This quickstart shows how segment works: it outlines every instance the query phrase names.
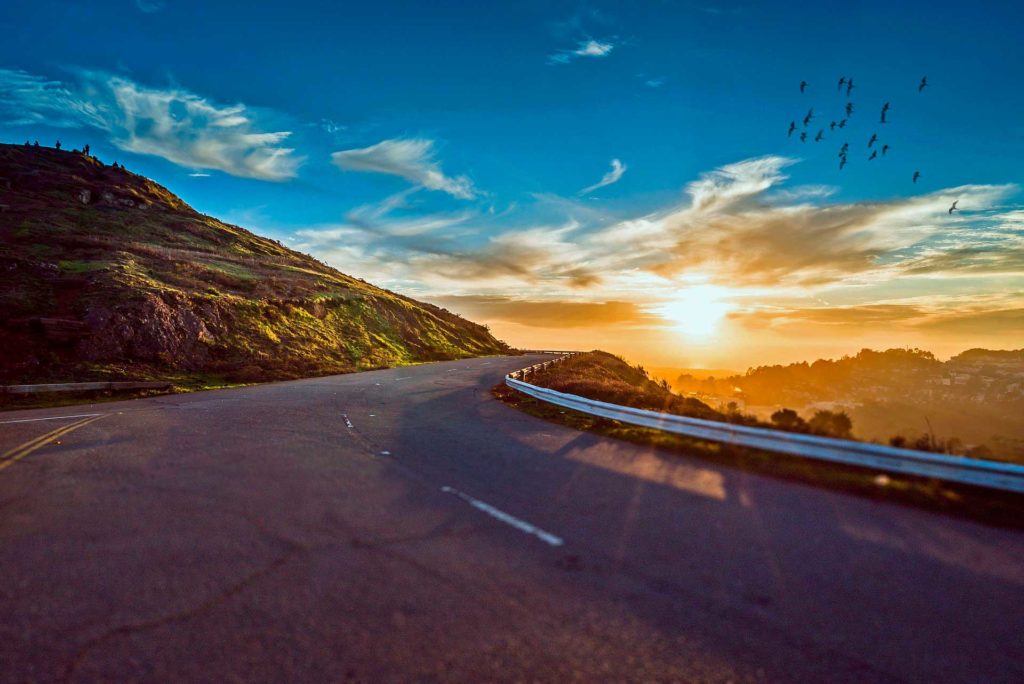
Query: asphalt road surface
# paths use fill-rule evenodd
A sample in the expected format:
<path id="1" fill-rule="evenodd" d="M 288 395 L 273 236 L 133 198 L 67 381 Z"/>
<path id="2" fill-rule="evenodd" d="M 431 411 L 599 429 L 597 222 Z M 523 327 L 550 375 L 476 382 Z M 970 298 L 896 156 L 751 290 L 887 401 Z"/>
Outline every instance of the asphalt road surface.
<path id="1" fill-rule="evenodd" d="M 0 614 L 0 681 L 374 682 L 517 681 L 1024 682 L 1024 533 L 743 472 L 562 428 L 523 414 L 490 398 L 489 389 L 504 373 L 536 361 L 531 356 L 477 359 L 143 400 L 0 414 Z"/>

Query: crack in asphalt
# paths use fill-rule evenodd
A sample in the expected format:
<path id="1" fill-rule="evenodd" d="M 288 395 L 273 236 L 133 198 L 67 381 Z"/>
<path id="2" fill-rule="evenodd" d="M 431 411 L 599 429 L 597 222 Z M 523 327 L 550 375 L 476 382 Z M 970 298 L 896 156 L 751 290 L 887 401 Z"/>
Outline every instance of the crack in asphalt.
<path id="1" fill-rule="evenodd" d="M 65 667 L 59 681 L 70 682 L 81 664 L 93 649 L 105 642 L 118 637 L 130 635 L 199 616 L 219 606 L 242 592 L 257 581 L 283 565 L 303 549 L 299 547 L 292 548 L 212 597 L 195 606 L 147 620 L 123 625 L 110 629 L 80 645 Z"/>

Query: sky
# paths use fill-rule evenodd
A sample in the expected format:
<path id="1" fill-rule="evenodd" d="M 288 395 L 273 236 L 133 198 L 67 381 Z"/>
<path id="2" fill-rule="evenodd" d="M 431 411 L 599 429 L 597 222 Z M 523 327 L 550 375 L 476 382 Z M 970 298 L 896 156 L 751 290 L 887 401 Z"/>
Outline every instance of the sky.
<path id="1" fill-rule="evenodd" d="M 607 349 L 649 366 L 736 368 L 854 354 L 861 348 L 921 347 L 946 357 L 971 347 L 1024 347 L 1024 91 L 1018 86 L 1024 64 L 1023 11 L 1017 3 L 889 2 L 830 3 L 670 1 L 608 2 L 196 2 L 165 0 L 70 2 L 6 0 L 0 16 L 0 141 L 90 146 L 94 154 L 155 179 L 199 210 L 311 254 L 350 274 L 460 312 L 517 347 Z"/>

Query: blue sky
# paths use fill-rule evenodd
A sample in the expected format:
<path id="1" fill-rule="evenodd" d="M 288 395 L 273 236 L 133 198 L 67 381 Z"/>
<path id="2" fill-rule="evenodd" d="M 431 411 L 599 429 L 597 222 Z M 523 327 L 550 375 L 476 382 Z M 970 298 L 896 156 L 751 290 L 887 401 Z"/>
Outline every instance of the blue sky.
<path id="1" fill-rule="evenodd" d="M 906 332 L 892 342 L 954 347 L 1016 335 L 1022 280 L 1020 197 L 1024 144 L 1021 9 L 1012 3 L 781 3 L 652 2 L 648 3 L 190 2 L 168 0 L 74 3 L 9 0 L 0 14 L 0 139 L 91 144 L 100 159 L 119 161 L 167 186 L 197 208 L 313 252 L 348 272 L 462 309 L 523 344 L 590 334 L 586 325 L 538 324 L 553 303 L 574 307 L 615 345 L 642 330 L 662 349 L 667 339 L 696 350 L 692 363 L 726 361 L 708 329 L 763 338 L 768 358 L 784 358 L 795 338 L 821 338 L 817 348 L 795 346 L 790 356 L 835 349 L 848 336 L 834 320 L 876 315 Z M 785 131 L 814 107 L 809 139 L 824 127 L 824 141 L 802 143 Z M 999 318 L 976 336 L 949 321 L 966 313 Z M 875 131 L 890 151 L 869 163 L 867 139 Z M 844 130 L 829 130 L 848 100 L 856 106 Z M 716 235 L 745 240 L 749 253 L 735 255 Z M 714 304 L 691 325 L 685 319 L 695 300 Z M 807 224 L 791 234 L 778 221 L 795 213 Z M 839 76 L 853 76 L 856 87 L 848 98 L 836 88 Z M 940 223 L 954 195 L 964 212 Z M 850 143 L 847 166 L 840 172 L 837 153 L 842 142 Z M 881 104 L 891 102 L 887 124 L 878 124 Z"/>

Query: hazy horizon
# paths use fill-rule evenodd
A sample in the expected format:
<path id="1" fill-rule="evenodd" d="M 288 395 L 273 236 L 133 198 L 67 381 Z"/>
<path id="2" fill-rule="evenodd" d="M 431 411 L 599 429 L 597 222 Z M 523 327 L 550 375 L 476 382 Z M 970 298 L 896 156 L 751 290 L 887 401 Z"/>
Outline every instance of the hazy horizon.
<path id="1" fill-rule="evenodd" d="M 347 273 L 459 312 L 518 347 L 605 349 L 649 366 L 736 368 L 838 357 L 869 348 L 918 347 L 945 359 L 969 348 L 1015 349 L 1024 337 L 1024 206 L 1021 202 L 1024 94 L 1012 87 L 1024 57 L 1014 4 L 982 3 L 969 12 L 933 3 L 866 3 L 842 10 L 779 3 L 523 3 L 469 7 L 463 3 L 272 7 L 140 0 L 114 3 L 15 2 L 6 6 L 0 55 L 0 140 L 63 141 L 152 177 L 198 209 L 316 256 Z"/>

